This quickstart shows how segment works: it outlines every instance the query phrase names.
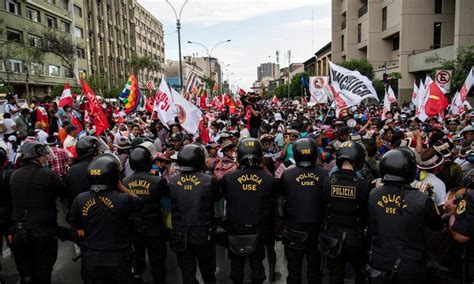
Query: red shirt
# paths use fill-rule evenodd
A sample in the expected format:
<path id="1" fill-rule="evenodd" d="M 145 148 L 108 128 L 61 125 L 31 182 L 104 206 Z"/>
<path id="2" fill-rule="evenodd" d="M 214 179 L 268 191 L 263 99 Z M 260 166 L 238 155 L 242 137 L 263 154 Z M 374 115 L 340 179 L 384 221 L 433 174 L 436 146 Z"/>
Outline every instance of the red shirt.
<path id="1" fill-rule="evenodd" d="M 67 153 L 64 149 L 53 146 L 51 150 L 55 157 L 53 159 L 49 158 L 49 163 L 53 171 L 60 177 L 62 177 L 66 175 L 68 167 L 69 159 L 70 159 L 68 154 Z"/>

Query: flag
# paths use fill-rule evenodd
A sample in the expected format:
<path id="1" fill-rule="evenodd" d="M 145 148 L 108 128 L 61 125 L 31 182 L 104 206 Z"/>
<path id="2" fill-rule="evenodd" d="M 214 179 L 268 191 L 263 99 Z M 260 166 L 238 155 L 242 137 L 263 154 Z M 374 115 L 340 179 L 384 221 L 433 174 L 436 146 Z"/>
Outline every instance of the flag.
<path id="1" fill-rule="evenodd" d="M 428 116 L 425 112 L 425 105 L 429 98 L 429 94 L 428 87 L 433 81 L 430 76 L 426 76 L 424 84 L 421 80 L 420 83 L 418 96 L 418 102 L 416 111 L 416 115 L 420 121 L 425 121 L 428 117 Z"/>
<path id="2" fill-rule="evenodd" d="M 93 91 L 84 80 L 81 80 L 83 94 L 87 98 L 90 114 L 92 114 L 93 122 L 96 128 L 96 132 L 99 137 L 104 130 L 108 129 L 109 127 L 108 121 L 106 116 L 96 96 Z"/>
<path id="3" fill-rule="evenodd" d="M 64 87 L 63 91 L 60 98 L 58 102 L 58 107 L 62 108 L 63 107 L 67 105 L 69 105 L 72 109 L 73 104 L 73 100 L 70 88 L 70 84 L 67 82 Z"/>
<path id="4" fill-rule="evenodd" d="M 471 69 L 468 75 L 459 92 L 461 96 L 462 101 L 465 101 L 470 89 L 474 84 L 474 67 L 471 67 Z"/>
<path id="5" fill-rule="evenodd" d="M 191 71 L 188 76 L 185 89 L 185 93 L 192 93 L 195 88 L 200 82 L 199 78 L 195 73 Z"/>
<path id="6" fill-rule="evenodd" d="M 209 134 L 208 128 L 204 126 L 204 119 L 201 119 L 199 123 L 199 130 L 202 143 L 202 144 L 206 144 L 210 142 L 211 140 Z"/>
<path id="7" fill-rule="evenodd" d="M 305 93 L 308 96 L 310 96 L 309 83 L 309 77 L 307 80 L 303 75 L 302 73 L 300 77 L 300 82 L 303 87 L 304 87 Z"/>
<path id="8" fill-rule="evenodd" d="M 138 108 L 141 102 L 141 97 L 140 90 L 138 84 L 138 82 L 135 77 L 133 73 L 131 73 L 127 82 L 122 92 L 119 97 L 122 102 L 124 105 L 124 109 L 126 114 L 129 114 L 134 111 Z"/>
<path id="9" fill-rule="evenodd" d="M 36 121 L 41 123 L 42 127 L 43 127 L 44 131 L 48 132 L 49 130 L 49 121 L 48 114 L 45 108 L 41 106 L 38 106 L 36 109 Z"/>
<path id="10" fill-rule="evenodd" d="M 328 86 L 328 79 L 330 79 L 326 76 L 311 76 L 313 77 L 309 77 L 309 86 L 310 98 L 310 102 L 314 102 L 318 104 L 327 104 L 328 100 L 328 94 L 326 90 L 327 84 Z"/>
<path id="11" fill-rule="evenodd" d="M 199 98 L 199 105 L 201 109 L 206 110 L 207 108 L 207 93 L 205 90 Z"/>
<path id="12" fill-rule="evenodd" d="M 214 85 L 213 90 L 214 92 L 218 92 L 218 86 L 217 81 Z"/>
<path id="13" fill-rule="evenodd" d="M 175 105 L 174 105 L 171 91 L 168 85 L 165 80 L 162 80 L 158 90 L 155 95 L 155 101 L 153 109 L 157 114 L 158 117 L 162 123 L 166 127 L 168 127 L 168 122 L 174 122 L 174 118 L 175 118 L 177 114 L 177 110 Z"/>
<path id="14" fill-rule="evenodd" d="M 385 90 L 384 101 L 383 110 L 381 118 L 383 120 L 387 119 L 386 118 L 386 113 L 391 110 L 391 105 L 396 102 L 396 97 L 393 90 L 389 84 L 388 89 Z"/>
<path id="15" fill-rule="evenodd" d="M 80 114 L 73 110 L 71 113 L 71 123 L 75 126 L 77 127 L 78 132 L 81 132 L 83 129 L 82 125 L 79 118 L 80 116 Z"/>
<path id="16" fill-rule="evenodd" d="M 155 87 L 153 82 L 151 79 L 147 82 L 146 86 L 149 91 L 150 89 L 150 91 L 155 89 Z"/>
<path id="17" fill-rule="evenodd" d="M 412 97 L 411 101 L 415 106 L 416 107 L 418 103 L 418 94 L 419 90 L 417 85 L 416 84 L 416 80 L 413 85 L 414 85 L 413 90 Z"/>
<path id="18" fill-rule="evenodd" d="M 238 93 L 239 96 L 242 96 L 246 94 L 246 92 L 241 88 L 239 88 L 237 93 Z"/>
<path id="19" fill-rule="evenodd" d="M 359 105 L 362 100 L 368 98 L 373 98 L 378 101 L 377 94 L 373 86 L 371 81 L 365 76 L 361 74 L 357 71 L 353 71 L 346 69 L 331 62 L 329 62 L 330 67 L 331 83 L 336 92 L 340 94 L 343 98 L 351 98 L 349 99 L 357 104 L 354 105 Z"/>
<path id="20" fill-rule="evenodd" d="M 272 99 L 272 103 L 277 106 L 281 105 L 280 104 L 280 101 L 279 100 L 276 96 L 275 94 Z"/>
<path id="21" fill-rule="evenodd" d="M 150 112 L 151 114 L 153 111 L 153 105 L 150 101 L 146 96 L 145 94 L 143 97 L 144 104 L 146 111 Z"/>
<path id="22" fill-rule="evenodd" d="M 461 95 L 459 92 L 458 93 L 457 91 L 452 100 L 450 108 L 450 113 L 452 113 L 454 115 L 461 115 L 465 112 L 464 105 Z"/>
<path id="23" fill-rule="evenodd" d="M 177 111 L 177 115 L 179 123 L 187 132 L 191 134 L 195 134 L 198 132 L 199 124 L 200 118 L 201 120 L 202 113 L 195 105 L 191 103 L 187 100 L 180 94 L 171 88 L 171 94 L 173 102 Z"/>
<path id="24" fill-rule="evenodd" d="M 429 94 L 428 99 L 425 104 L 424 108 L 426 115 L 431 116 L 436 116 L 446 108 L 448 107 L 449 103 L 447 97 L 446 98 L 444 89 L 440 88 L 436 83 L 432 82 L 431 82 L 428 87 L 427 91 Z"/>
<path id="25" fill-rule="evenodd" d="M 338 93 L 334 87 L 330 84 L 327 88 L 331 91 L 333 99 L 333 104 L 336 111 L 336 117 L 339 117 L 339 114 L 341 110 L 348 108 L 352 106 L 355 106 L 360 104 L 360 97 L 357 95 L 349 93 Z"/>

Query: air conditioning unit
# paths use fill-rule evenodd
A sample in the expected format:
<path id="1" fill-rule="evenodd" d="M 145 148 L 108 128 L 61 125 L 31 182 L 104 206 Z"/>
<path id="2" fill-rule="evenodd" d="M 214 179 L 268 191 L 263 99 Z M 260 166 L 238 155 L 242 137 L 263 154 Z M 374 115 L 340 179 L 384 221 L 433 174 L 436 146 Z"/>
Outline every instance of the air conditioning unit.
<path id="1" fill-rule="evenodd" d="M 101 38 L 104 38 L 104 33 L 100 32 L 99 34 L 98 32 L 98 36 Z"/>

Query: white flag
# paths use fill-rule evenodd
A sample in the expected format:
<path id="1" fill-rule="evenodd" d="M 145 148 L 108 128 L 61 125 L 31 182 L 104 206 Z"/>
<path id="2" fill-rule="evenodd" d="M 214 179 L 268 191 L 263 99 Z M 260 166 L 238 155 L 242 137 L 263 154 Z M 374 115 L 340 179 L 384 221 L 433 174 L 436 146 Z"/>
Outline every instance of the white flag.
<path id="1" fill-rule="evenodd" d="M 201 120 L 202 112 L 196 106 L 187 100 L 180 94 L 173 89 L 171 89 L 172 98 L 175 106 L 177 110 L 177 114 L 180 125 L 190 134 L 195 134 L 198 132 L 199 124 L 200 118 Z"/>
<path id="2" fill-rule="evenodd" d="M 417 84 L 416 86 L 416 82 L 415 80 L 414 84 L 412 96 L 412 100 L 411 100 L 413 104 L 413 106 L 414 104 L 416 108 L 417 106 L 418 101 L 419 95 L 418 97 L 419 90 Z"/>
<path id="3" fill-rule="evenodd" d="M 428 116 L 425 112 L 425 106 L 429 98 L 430 93 L 429 88 L 429 86 L 433 81 L 430 76 L 426 76 L 424 84 L 421 84 L 419 88 L 419 101 L 416 114 L 419 120 L 424 122 L 428 117 Z"/>
<path id="4" fill-rule="evenodd" d="M 384 102 L 383 110 L 381 119 L 384 120 L 386 119 L 386 113 L 391 110 L 391 105 L 396 102 L 396 97 L 393 90 L 389 84 L 388 88 L 389 89 L 385 91 Z"/>
<path id="5" fill-rule="evenodd" d="M 326 88 L 328 84 L 328 79 L 330 79 L 326 76 L 316 76 L 314 77 L 309 77 L 309 89 L 311 97 L 310 98 L 310 102 L 313 102 L 319 104 L 326 104 L 328 101 L 328 95 L 326 89 Z"/>
<path id="6" fill-rule="evenodd" d="M 173 102 L 173 97 L 172 99 L 171 91 L 168 85 L 164 79 L 162 79 L 160 86 L 155 95 L 154 108 L 153 108 L 156 112 L 160 120 L 164 126 L 168 128 L 168 123 L 173 122 L 178 112 Z"/>
<path id="7" fill-rule="evenodd" d="M 362 100 L 368 98 L 373 98 L 378 101 L 377 93 L 374 88 L 371 81 L 365 76 L 361 74 L 357 71 L 353 71 L 346 69 L 331 62 L 329 62 L 330 66 L 331 83 L 337 93 L 347 98 L 356 98 L 358 106 Z"/>
<path id="8" fill-rule="evenodd" d="M 464 107 L 464 103 L 462 100 L 461 94 L 458 92 L 457 91 L 452 100 L 450 108 L 450 112 L 454 115 L 462 115 L 465 111 Z"/>

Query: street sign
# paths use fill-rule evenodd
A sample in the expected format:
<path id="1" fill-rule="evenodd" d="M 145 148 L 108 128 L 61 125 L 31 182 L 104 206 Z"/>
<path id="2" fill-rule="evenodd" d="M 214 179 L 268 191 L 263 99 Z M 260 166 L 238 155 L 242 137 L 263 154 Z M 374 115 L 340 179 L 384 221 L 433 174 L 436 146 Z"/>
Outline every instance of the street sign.
<path id="1" fill-rule="evenodd" d="M 435 82 L 447 92 L 451 91 L 450 90 L 451 83 L 452 79 L 452 70 L 437 70 L 435 78 Z"/>

